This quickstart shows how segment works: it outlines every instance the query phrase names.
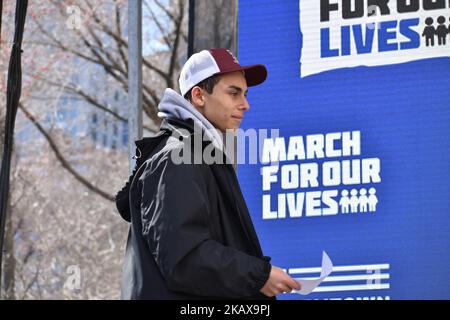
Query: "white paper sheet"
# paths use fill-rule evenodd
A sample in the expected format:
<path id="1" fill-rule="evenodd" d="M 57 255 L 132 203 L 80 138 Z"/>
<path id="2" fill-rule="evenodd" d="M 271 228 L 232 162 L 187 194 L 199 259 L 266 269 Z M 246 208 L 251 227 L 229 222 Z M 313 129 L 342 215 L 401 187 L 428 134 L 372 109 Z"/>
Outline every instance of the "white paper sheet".
<path id="1" fill-rule="evenodd" d="M 301 290 L 294 290 L 290 293 L 297 293 L 302 295 L 306 295 L 312 292 L 325 278 L 331 274 L 333 267 L 333 265 L 329 257 L 325 251 L 323 251 L 322 256 L 322 260 L 321 273 L 319 278 L 315 279 L 308 279 L 294 278 L 301 286 Z"/>

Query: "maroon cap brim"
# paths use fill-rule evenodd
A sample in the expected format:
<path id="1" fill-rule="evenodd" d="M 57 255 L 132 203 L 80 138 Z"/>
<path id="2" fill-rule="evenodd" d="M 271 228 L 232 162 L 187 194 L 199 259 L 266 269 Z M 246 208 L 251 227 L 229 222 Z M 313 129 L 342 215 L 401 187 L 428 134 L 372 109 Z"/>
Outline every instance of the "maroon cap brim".
<path id="1" fill-rule="evenodd" d="M 267 76 L 267 70 L 265 66 L 260 64 L 256 65 L 248 66 L 244 66 L 242 70 L 245 72 L 245 77 L 247 82 L 247 86 L 249 87 L 258 85 L 262 83 L 266 80 Z"/>
<path id="2" fill-rule="evenodd" d="M 258 65 L 245 66 L 241 66 L 234 68 L 229 69 L 225 71 L 218 73 L 218 75 L 238 71 L 244 71 L 245 76 L 248 88 L 249 87 L 259 85 L 265 81 L 267 77 L 267 70 L 265 66 L 261 64 L 256 64 Z"/>

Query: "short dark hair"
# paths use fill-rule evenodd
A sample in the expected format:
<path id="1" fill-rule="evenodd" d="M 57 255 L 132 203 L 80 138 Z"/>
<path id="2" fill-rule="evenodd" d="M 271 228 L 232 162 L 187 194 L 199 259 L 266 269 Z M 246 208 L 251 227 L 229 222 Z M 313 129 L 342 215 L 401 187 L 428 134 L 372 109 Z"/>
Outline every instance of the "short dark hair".
<path id="1" fill-rule="evenodd" d="M 205 90 L 211 95 L 215 86 L 219 81 L 221 76 L 217 75 L 210 76 L 212 77 L 207 78 L 196 85 Z M 185 99 L 192 103 L 192 87 L 184 96 Z"/>

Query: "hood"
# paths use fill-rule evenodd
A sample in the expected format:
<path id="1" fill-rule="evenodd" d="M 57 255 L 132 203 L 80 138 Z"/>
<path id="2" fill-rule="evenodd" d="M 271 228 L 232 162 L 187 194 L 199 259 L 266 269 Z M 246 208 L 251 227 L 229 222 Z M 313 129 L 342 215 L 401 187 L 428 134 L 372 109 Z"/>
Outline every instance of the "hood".
<path id="1" fill-rule="evenodd" d="M 193 120 L 195 125 L 199 126 L 204 132 L 206 137 L 213 143 L 216 148 L 223 151 L 223 138 L 221 133 L 187 100 L 175 91 L 173 89 L 167 88 L 164 93 L 164 95 L 158 107 L 158 116 L 163 119 L 172 118 L 180 119 L 184 121 L 189 120 Z"/>
<path id="2" fill-rule="evenodd" d="M 130 209 L 129 205 L 129 193 L 131 184 L 135 176 L 137 171 L 149 156 L 152 152 L 160 143 L 167 133 L 161 130 L 156 136 L 152 137 L 145 137 L 139 140 L 135 141 L 136 151 L 136 163 L 131 175 L 129 177 L 125 184 L 120 191 L 116 194 L 115 199 L 117 209 L 119 213 L 123 219 L 129 222 L 131 221 Z"/>

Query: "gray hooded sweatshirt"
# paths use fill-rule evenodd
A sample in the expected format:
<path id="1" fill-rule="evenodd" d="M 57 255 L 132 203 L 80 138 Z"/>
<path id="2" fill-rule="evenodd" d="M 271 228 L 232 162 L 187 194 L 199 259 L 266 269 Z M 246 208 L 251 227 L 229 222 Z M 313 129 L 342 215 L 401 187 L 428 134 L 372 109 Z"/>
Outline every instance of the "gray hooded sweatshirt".
<path id="1" fill-rule="evenodd" d="M 167 88 L 164 93 L 164 95 L 158 107 L 158 116 L 163 119 L 168 118 L 175 118 L 183 120 L 192 119 L 196 125 L 203 129 L 207 138 L 213 143 L 215 147 L 222 151 L 223 151 L 223 137 L 219 130 L 214 127 L 192 104 L 173 89 Z"/>

